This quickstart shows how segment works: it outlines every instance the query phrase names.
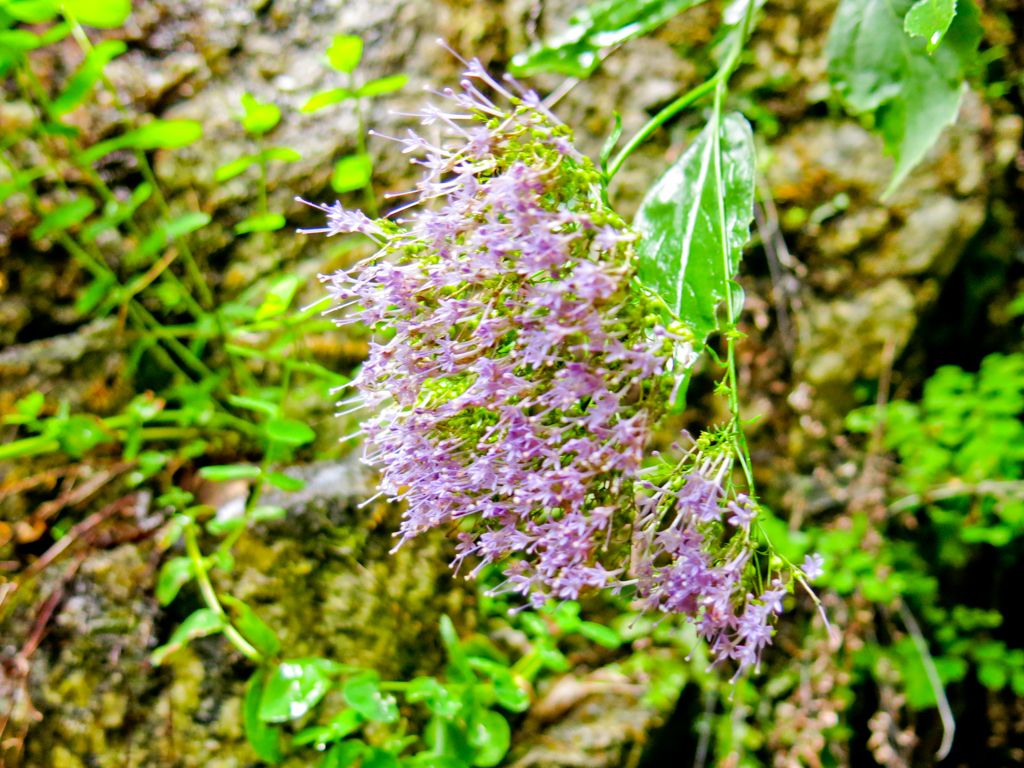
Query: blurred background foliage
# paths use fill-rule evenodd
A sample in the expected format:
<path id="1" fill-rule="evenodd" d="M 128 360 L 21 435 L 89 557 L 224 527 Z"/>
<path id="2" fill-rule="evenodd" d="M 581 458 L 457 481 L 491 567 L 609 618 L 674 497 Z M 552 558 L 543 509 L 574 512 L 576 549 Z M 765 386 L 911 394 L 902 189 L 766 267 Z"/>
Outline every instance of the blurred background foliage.
<path id="1" fill-rule="evenodd" d="M 849 59 L 832 0 L 767 0 L 733 83 L 731 101 L 754 122 L 760 168 L 756 233 L 740 278 L 747 296 L 739 354 L 741 389 L 759 485 L 773 513 L 763 532 L 792 561 L 819 550 L 827 571 L 818 588 L 832 634 L 809 599 L 794 597 L 760 673 L 733 683 L 728 668 L 712 669 L 691 628 L 634 614 L 626 601 L 606 597 L 524 614 L 448 574 L 449 544 L 442 535 L 389 555 L 397 512 L 374 495 L 348 441 L 360 414 L 334 415 L 335 388 L 349 381 L 368 339 L 325 318 L 317 276 L 369 253 L 360 239 L 304 239 L 292 230 L 319 222 L 294 196 L 384 211 L 415 175 L 403 156 L 365 130 L 401 134 L 425 86 L 450 82 L 459 64 L 433 43 L 438 36 L 497 71 L 513 66 L 544 92 L 580 78 L 556 109 L 594 158 L 619 118 L 627 136 L 713 72 L 741 3 L 601 2 L 582 12 L 568 3 L 273 0 L 199 2 L 0 0 L 0 676 L 0 764 L 12 766 L 389 766 L 934 765 L 1024 764 L 1024 650 L 1013 628 L 1024 528 L 1024 281 L 1021 135 L 1024 7 L 1013 0 L 977 3 L 978 53 L 933 59 L 948 92 L 966 76 L 970 89 L 918 147 L 904 143 L 892 99 L 919 110 L 930 89 L 880 97 L 849 73 L 881 64 Z M 625 214 L 702 125 L 698 108 L 667 122 L 617 175 L 611 197 Z M 690 388 L 687 409 L 664 432 L 710 425 L 725 415 L 713 395 L 716 365 L 705 359 Z"/>

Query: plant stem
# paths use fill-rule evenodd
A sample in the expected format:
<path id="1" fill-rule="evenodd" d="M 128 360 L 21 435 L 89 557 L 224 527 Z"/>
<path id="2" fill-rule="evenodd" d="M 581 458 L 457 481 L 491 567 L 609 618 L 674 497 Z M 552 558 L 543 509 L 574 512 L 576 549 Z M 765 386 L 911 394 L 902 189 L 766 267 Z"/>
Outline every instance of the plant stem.
<path id="1" fill-rule="evenodd" d="M 658 128 L 677 114 L 708 94 L 726 85 L 731 75 L 738 65 L 740 55 L 751 31 L 754 11 L 758 0 L 748 0 L 736 44 L 714 74 L 707 80 L 676 99 L 647 122 L 627 143 L 617 154 L 608 168 L 606 180 L 611 181 L 630 154 Z"/>
<path id="2" fill-rule="evenodd" d="M 224 635 L 245 657 L 257 664 L 261 664 L 263 660 L 262 654 L 246 640 L 236 628 L 232 625 L 228 616 L 217 596 L 211 581 L 197 540 L 195 523 L 191 523 L 185 527 L 184 534 L 187 555 L 192 563 L 202 598 L 207 607 L 225 619 Z"/>

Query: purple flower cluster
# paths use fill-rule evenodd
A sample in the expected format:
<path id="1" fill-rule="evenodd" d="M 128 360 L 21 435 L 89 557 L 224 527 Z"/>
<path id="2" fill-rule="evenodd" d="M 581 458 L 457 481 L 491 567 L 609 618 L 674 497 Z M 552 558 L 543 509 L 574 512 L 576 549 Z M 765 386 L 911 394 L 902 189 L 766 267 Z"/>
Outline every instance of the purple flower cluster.
<path id="1" fill-rule="evenodd" d="M 638 598 L 645 609 L 687 615 L 695 620 L 698 629 L 716 659 L 734 658 L 740 671 L 757 664 L 764 647 L 771 642 L 773 620 L 781 611 L 786 588 L 778 579 L 756 596 L 748 592 L 748 567 L 752 554 L 749 533 L 757 508 L 743 493 L 729 499 L 721 483 L 729 462 L 724 461 L 708 466 L 698 461 L 686 474 L 673 473 L 663 485 L 647 484 L 648 495 L 641 499 L 633 529 L 632 573 Z"/>
<path id="2" fill-rule="evenodd" d="M 506 580 L 499 589 L 523 594 L 536 607 L 551 599 L 574 599 L 588 589 L 633 587 L 645 607 L 696 619 L 715 652 L 750 667 L 771 637 L 769 619 L 782 608 L 778 585 L 751 599 L 745 592 L 753 504 L 742 497 L 728 500 L 721 484 L 725 469 L 710 477 L 695 473 L 646 493 L 638 480 L 652 430 L 668 401 L 683 339 L 663 328 L 646 294 L 635 289 L 634 235 L 604 201 L 601 174 L 572 147 L 570 131 L 551 115 L 534 93 L 494 81 L 476 61 L 469 63 L 460 90 L 444 90 L 445 107 L 425 107 L 421 122 L 442 137 L 433 143 L 410 131 L 400 142 L 425 170 L 412 203 L 393 213 L 407 218 L 373 220 L 337 205 L 317 206 L 327 214 L 327 226 L 306 232 L 360 232 L 379 244 L 378 252 L 352 267 L 324 277 L 344 323 L 361 323 L 378 332 L 356 381 L 358 406 L 373 409 L 362 427 L 365 461 L 381 470 L 380 492 L 406 505 L 398 544 L 438 526 L 457 530 L 456 569 L 471 559 L 473 576 L 487 564 L 502 563 Z M 633 566 L 627 574 L 632 525 Z M 499 108 L 486 91 L 512 106 Z"/>

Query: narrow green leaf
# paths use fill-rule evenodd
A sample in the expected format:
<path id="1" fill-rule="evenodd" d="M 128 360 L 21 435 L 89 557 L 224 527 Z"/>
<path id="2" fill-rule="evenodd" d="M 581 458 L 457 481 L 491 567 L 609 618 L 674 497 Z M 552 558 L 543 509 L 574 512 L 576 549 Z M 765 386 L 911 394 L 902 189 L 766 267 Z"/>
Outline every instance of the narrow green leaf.
<path id="1" fill-rule="evenodd" d="M 132 7 L 131 0 L 63 0 L 63 6 L 68 16 L 87 26 L 105 29 L 113 29 L 123 25 L 131 13 Z"/>
<path id="2" fill-rule="evenodd" d="M 267 290 L 265 297 L 256 314 L 256 321 L 263 320 L 283 314 L 287 310 L 303 281 L 298 275 L 284 275 L 275 279 Z"/>
<path id="3" fill-rule="evenodd" d="M 188 557 L 175 557 L 165 562 L 161 568 L 156 587 L 156 594 L 159 604 L 166 606 L 172 602 L 182 587 L 194 577 L 195 573 L 192 562 Z"/>
<path id="4" fill-rule="evenodd" d="M 304 658 L 281 662 L 267 681 L 259 706 L 259 718 L 266 722 L 286 722 L 301 717 L 311 710 L 320 701 L 330 688 L 332 683 L 331 677 L 335 670 L 335 665 L 327 659 L 317 658 Z"/>
<path id="5" fill-rule="evenodd" d="M 31 232 L 32 240 L 40 240 L 50 235 L 62 232 L 80 223 L 95 210 L 96 204 L 91 198 L 82 196 L 70 201 L 59 206 L 44 217 L 41 221 Z"/>
<path id="6" fill-rule="evenodd" d="M 283 519 L 287 516 L 287 509 L 276 505 L 257 505 L 252 510 L 250 514 L 250 518 L 252 522 L 266 522 Z"/>
<path id="7" fill-rule="evenodd" d="M 331 183 L 334 190 L 339 193 L 349 192 L 363 188 L 369 183 L 372 175 L 372 160 L 368 155 L 356 154 L 343 157 L 336 162 L 332 176 Z"/>
<path id="8" fill-rule="evenodd" d="M 342 692 L 346 703 L 368 720 L 375 722 L 391 723 L 398 720 L 398 708 L 394 696 L 380 691 L 380 679 L 378 674 L 372 670 L 357 674 L 346 680 L 342 688 Z"/>
<path id="9" fill-rule="evenodd" d="M 279 472 L 268 472 L 265 478 L 269 484 L 281 490 L 288 492 L 296 492 L 302 490 L 306 485 L 305 481 L 300 478 L 296 478 Z"/>
<path id="10" fill-rule="evenodd" d="M 613 629 L 604 625 L 593 622 L 583 621 L 579 627 L 579 633 L 584 637 L 604 647 L 612 649 L 621 647 L 622 641 L 618 633 Z"/>
<path id="11" fill-rule="evenodd" d="M 188 212 L 166 222 L 160 222 L 154 230 L 139 244 L 133 255 L 135 261 L 143 262 L 150 257 L 162 251 L 174 241 L 205 226 L 210 222 L 211 218 L 208 214 L 200 212 Z"/>
<path id="12" fill-rule="evenodd" d="M 80 67 L 68 80 L 61 94 L 49 104 L 49 112 L 53 115 L 62 115 L 78 106 L 88 95 L 103 73 L 104 67 L 112 60 L 127 50 L 126 44 L 120 40 L 104 40 L 96 45 L 88 54 Z"/>
<path id="13" fill-rule="evenodd" d="M 247 685 L 243 711 L 244 730 L 248 741 L 260 759 L 272 765 L 279 763 L 282 757 L 279 731 L 266 723 L 259 717 L 260 703 L 263 696 L 265 672 L 264 668 L 259 668 L 254 671 Z"/>
<path id="14" fill-rule="evenodd" d="M 110 153 L 121 149 L 130 148 L 145 150 L 178 148 L 192 143 L 202 136 L 202 126 L 199 122 L 191 120 L 161 120 L 157 119 L 142 127 L 99 143 L 87 149 L 78 156 L 79 161 L 90 164 Z"/>
<path id="15" fill-rule="evenodd" d="M 293 446 L 300 446 L 312 442 L 316 437 L 316 432 L 305 423 L 294 419 L 274 418 L 267 421 L 264 426 L 266 435 L 269 440 Z"/>
<path id="16" fill-rule="evenodd" d="M 257 232 L 275 231 L 284 227 L 286 223 L 285 217 L 278 213 L 267 213 L 265 214 L 258 214 L 242 220 L 235 225 L 234 230 L 236 234 L 245 234 Z"/>
<path id="17" fill-rule="evenodd" d="M 272 417 L 277 415 L 279 411 L 279 406 L 273 401 L 251 397 L 236 395 L 228 395 L 228 401 L 230 404 L 238 407 L 263 413 Z"/>
<path id="18" fill-rule="evenodd" d="M 240 121 L 246 132 L 252 135 L 262 135 L 276 126 L 281 118 L 281 111 L 277 106 L 271 103 L 260 102 L 250 94 L 246 93 L 240 98 L 244 113 Z"/>
<path id="19" fill-rule="evenodd" d="M 556 36 L 533 46 L 528 50 L 513 57 L 511 69 L 514 74 L 530 75 L 542 72 L 551 72 L 582 78 L 589 76 L 600 63 L 599 52 L 603 49 L 620 44 L 632 38 L 646 34 L 688 8 L 700 4 L 701 0 L 599 0 L 579 10 L 570 17 L 567 28 Z"/>
<path id="20" fill-rule="evenodd" d="M 281 644 L 275 632 L 254 612 L 252 608 L 243 601 L 230 595 L 221 595 L 222 600 L 232 611 L 235 626 L 248 641 L 265 657 L 274 657 L 280 650 Z"/>
<path id="21" fill-rule="evenodd" d="M 289 163 L 301 160 L 302 156 L 298 151 L 288 147 L 269 147 L 260 153 L 263 158 L 268 161 L 276 161 Z"/>
<path id="22" fill-rule="evenodd" d="M 904 19 L 904 29 L 907 34 L 916 37 L 921 37 L 926 40 L 928 52 L 933 52 L 939 44 L 946 33 L 956 14 L 957 6 L 957 0 L 918 0 L 907 13 Z"/>
<path id="23" fill-rule="evenodd" d="M 335 88 L 319 92 L 310 97 L 300 109 L 301 113 L 310 113 L 318 111 L 326 107 L 350 99 L 357 97 L 355 92 L 345 88 Z"/>
<path id="24" fill-rule="evenodd" d="M 201 608 L 196 611 L 186 618 L 172 634 L 168 643 L 155 649 L 151 655 L 152 664 L 159 666 L 171 654 L 188 644 L 191 640 L 221 632 L 227 626 L 223 616 L 208 608 Z"/>
<path id="25" fill-rule="evenodd" d="M 42 46 L 43 42 L 39 36 L 27 30 L 21 29 L 15 29 L 11 30 L 0 30 L 0 49 L 7 49 L 18 52 L 23 52 L 35 49 Z"/>
<path id="26" fill-rule="evenodd" d="M 28 188 L 33 181 L 45 175 L 46 172 L 44 168 L 34 168 L 16 173 L 11 180 L 0 184 L 0 203 L 4 202 L 11 196 Z"/>
<path id="27" fill-rule="evenodd" d="M 387 94 L 395 92 L 404 87 L 408 82 L 408 76 L 403 74 L 396 74 L 372 80 L 364 84 L 357 89 L 356 95 L 360 97 L 373 97 Z"/>
<path id="28" fill-rule="evenodd" d="M 327 724 L 304 729 L 296 734 L 292 740 L 292 746 L 300 746 L 310 744 L 322 745 L 342 739 L 354 732 L 363 724 L 364 719 L 355 709 L 344 709 L 330 720 Z"/>
<path id="29" fill-rule="evenodd" d="M 259 466 L 247 464 L 235 464 L 231 465 L 212 465 L 203 467 L 199 471 L 199 476 L 204 479 L 216 482 L 221 482 L 240 479 L 253 479 L 259 477 L 261 473 Z"/>
<path id="30" fill-rule="evenodd" d="M 448 657 L 449 665 L 449 677 L 456 682 L 471 682 L 475 680 L 475 676 L 469 664 L 467 656 L 459 639 L 452 620 L 446 615 L 442 615 L 439 622 L 440 636 Z"/>
<path id="31" fill-rule="evenodd" d="M 891 194 L 938 139 L 943 129 L 954 121 L 958 113 L 964 86 L 964 76 L 975 65 L 977 48 L 982 35 L 977 8 L 968 0 L 958 1 L 955 16 L 930 55 L 926 39 L 908 37 L 904 29 L 904 19 L 914 4 L 913 0 L 841 0 L 827 43 L 828 68 L 833 87 L 849 112 L 856 115 L 872 114 L 887 151 L 895 160 L 893 177 L 883 197 Z"/>
<path id="32" fill-rule="evenodd" d="M 123 202 L 115 201 L 110 201 L 105 205 L 102 218 L 91 222 L 82 229 L 81 236 L 87 242 L 93 241 L 100 233 L 114 228 L 130 218 L 141 205 L 147 201 L 152 194 L 153 188 L 149 182 L 142 182 L 133 190 L 129 199 Z"/>
<path id="33" fill-rule="evenodd" d="M 685 152 L 654 185 L 643 200 L 634 225 L 642 237 L 638 246 L 639 264 L 638 273 L 642 284 L 660 297 L 673 315 L 687 325 L 693 334 L 695 346 L 700 347 L 708 335 L 718 327 L 718 313 L 721 303 L 739 288 L 732 286 L 753 216 L 755 155 L 750 126 L 741 114 L 733 113 L 723 117 L 718 141 L 710 123 L 690 145 Z"/>
<path id="34" fill-rule="evenodd" d="M 6 0 L 1 8 L 15 20 L 30 24 L 41 24 L 52 20 L 56 17 L 59 7 L 57 0 Z"/>
<path id="35" fill-rule="evenodd" d="M 335 35 L 326 53 L 328 63 L 335 70 L 344 73 L 351 73 L 359 64 L 363 50 L 363 42 L 360 37 L 353 35 Z"/>
<path id="36" fill-rule="evenodd" d="M 214 177 L 215 181 L 220 182 L 226 181 L 239 175 L 260 162 L 260 155 L 245 155 L 220 166 L 215 170 Z"/>

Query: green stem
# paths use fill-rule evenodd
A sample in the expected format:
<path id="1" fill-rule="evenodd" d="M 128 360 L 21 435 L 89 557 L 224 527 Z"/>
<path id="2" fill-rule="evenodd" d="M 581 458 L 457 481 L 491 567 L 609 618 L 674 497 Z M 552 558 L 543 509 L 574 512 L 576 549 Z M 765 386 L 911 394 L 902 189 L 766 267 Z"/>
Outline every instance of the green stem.
<path id="1" fill-rule="evenodd" d="M 721 71 L 712 78 L 684 94 L 668 105 L 646 123 L 627 143 L 617 154 L 609 166 L 607 173 L 607 179 L 612 179 L 632 152 L 662 125 L 677 114 L 691 105 L 709 93 L 716 87 Z"/>
<path id="2" fill-rule="evenodd" d="M 624 162 L 640 144 L 662 125 L 677 114 L 708 94 L 726 85 L 731 75 L 738 65 L 740 55 L 750 34 L 754 11 L 758 0 L 748 0 L 736 44 L 711 78 L 682 95 L 665 107 L 639 130 L 618 153 L 608 168 L 606 180 L 610 181 L 620 169 Z"/>
<path id="3" fill-rule="evenodd" d="M 197 540 L 195 523 L 191 523 L 185 527 L 184 536 L 187 554 L 192 564 L 203 601 L 209 609 L 225 619 L 224 635 L 245 657 L 257 664 L 262 664 L 264 656 L 244 638 L 241 634 L 231 623 L 228 615 L 221 604 L 211 581 Z"/>

